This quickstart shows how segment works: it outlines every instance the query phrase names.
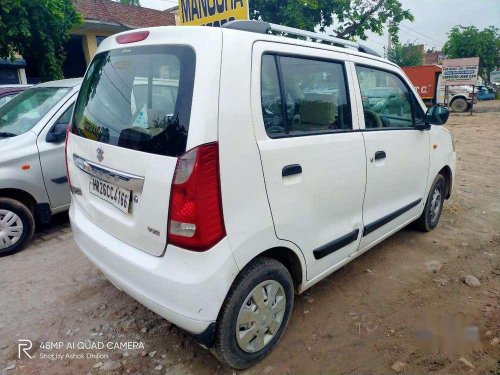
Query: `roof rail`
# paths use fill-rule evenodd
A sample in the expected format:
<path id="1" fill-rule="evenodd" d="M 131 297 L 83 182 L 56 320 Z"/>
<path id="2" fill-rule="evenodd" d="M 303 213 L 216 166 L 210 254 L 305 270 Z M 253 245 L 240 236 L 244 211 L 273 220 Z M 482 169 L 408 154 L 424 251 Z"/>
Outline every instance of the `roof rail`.
<path id="1" fill-rule="evenodd" d="M 261 21 L 249 20 L 237 20 L 226 23 L 222 27 L 224 28 L 257 33 L 266 34 L 273 31 L 285 33 L 292 35 L 310 38 L 330 43 L 334 45 L 352 49 L 374 55 L 381 57 L 380 55 L 367 47 L 361 46 L 358 43 L 331 36 L 323 33 L 313 32 L 303 30 Z"/>

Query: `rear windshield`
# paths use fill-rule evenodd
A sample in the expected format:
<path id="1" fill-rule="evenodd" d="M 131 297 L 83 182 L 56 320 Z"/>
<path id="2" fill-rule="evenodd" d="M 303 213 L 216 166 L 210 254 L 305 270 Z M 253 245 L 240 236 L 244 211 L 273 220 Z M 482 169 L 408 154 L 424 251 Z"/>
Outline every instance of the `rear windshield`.
<path id="1" fill-rule="evenodd" d="M 125 48 L 102 53 L 95 57 L 84 79 L 76 105 L 72 132 L 85 138 L 113 145 L 149 153 L 176 157 L 185 152 L 191 111 L 196 59 L 193 49 L 185 46 L 147 46 L 143 47 Z"/>

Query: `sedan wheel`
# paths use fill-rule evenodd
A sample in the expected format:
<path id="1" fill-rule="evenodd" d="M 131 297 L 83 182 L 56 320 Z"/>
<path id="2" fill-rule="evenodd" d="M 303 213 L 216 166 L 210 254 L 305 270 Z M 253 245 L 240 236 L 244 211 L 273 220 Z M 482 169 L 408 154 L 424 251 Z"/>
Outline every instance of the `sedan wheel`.
<path id="1" fill-rule="evenodd" d="M 9 198 L 0 198 L 0 256 L 10 255 L 23 249 L 24 246 L 30 242 L 34 234 L 35 222 L 32 212 L 22 203 L 16 200 Z"/>
<path id="2" fill-rule="evenodd" d="M 24 227 L 22 221 L 18 215 L 13 212 L 8 210 L 4 210 L 0 209 L 0 250 L 6 249 L 14 245 L 21 239 L 23 232 Z"/>

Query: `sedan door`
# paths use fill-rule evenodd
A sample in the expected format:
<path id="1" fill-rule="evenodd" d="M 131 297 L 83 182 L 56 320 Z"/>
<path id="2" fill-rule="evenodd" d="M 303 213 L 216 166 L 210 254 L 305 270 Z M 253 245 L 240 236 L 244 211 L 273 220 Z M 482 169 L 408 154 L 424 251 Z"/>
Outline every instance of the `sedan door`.
<path id="1" fill-rule="evenodd" d="M 37 143 L 44 181 L 49 198 L 52 210 L 56 212 L 65 208 L 69 207 L 71 200 L 67 175 L 64 152 L 65 148 L 65 131 L 70 123 L 74 105 L 77 95 L 75 93 L 70 99 L 65 102 L 63 100 L 61 107 L 41 132 L 37 139 Z"/>
<path id="2" fill-rule="evenodd" d="M 356 112 L 351 110 L 351 93 L 354 89 L 347 79 L 349 68 L 345 63 L 346 54 L 294 46 L 270 44 L 262 42 L 254 46 L 254 85 L 258 92 L 257 103 L 253 103 L 254 113 L 254 124 L 261 157 L 267 192 L 276 232 L 278 238 L 292 242 L 300 248 L 306 258 L 308 280 L 321 277 L 343 264 L 358 248 L 362 227 L 362 205 L 365 188 L 366 168 L 365 152 L 362 133 L 354 131 L 357 127 Z"/>

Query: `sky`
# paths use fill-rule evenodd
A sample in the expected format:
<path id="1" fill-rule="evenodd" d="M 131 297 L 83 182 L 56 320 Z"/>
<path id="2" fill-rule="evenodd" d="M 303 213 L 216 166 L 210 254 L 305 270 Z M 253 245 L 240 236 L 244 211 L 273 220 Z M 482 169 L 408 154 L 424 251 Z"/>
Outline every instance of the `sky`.
<path id="1" fill-rule="evenodd" d="M 473 26 L 482 29 L 492 25 L 500 28 L 500 0 L 401 0 L 404 8 L 409 9 L 416 19 L 412 22 L 404 21 L 401 25 L 399 36 L 401 43 L 408 42 L 418 44 L 424 44 L 429 48 L 440 49 L 446 41 L 448 31 L 455 25 Z M 381 36 L 370 33 L 369 40 L 362 43 L 382 54 L 388 41 L 387 35 Z M 178 0 L 140 0 L 142 6 L 163 10 L 178 4 Z"/>

